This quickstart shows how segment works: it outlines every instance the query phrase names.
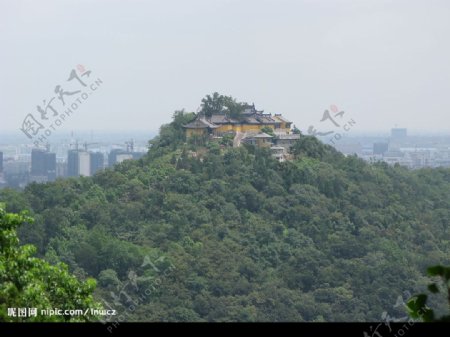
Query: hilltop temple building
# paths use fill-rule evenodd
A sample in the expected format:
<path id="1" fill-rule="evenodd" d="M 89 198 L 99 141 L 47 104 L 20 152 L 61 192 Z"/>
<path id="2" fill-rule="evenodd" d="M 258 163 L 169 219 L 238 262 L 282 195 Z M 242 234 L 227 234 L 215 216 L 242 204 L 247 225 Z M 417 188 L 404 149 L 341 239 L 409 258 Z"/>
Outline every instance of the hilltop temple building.
<path id="1" fill-rule="evenodd" d="M 221 136 L 227 133 L 233 132 L 237 133 L 242 132 L 260 132 L 262 128 L 267 127 L 272 128 L 275 134 L 290 134 L 292 122 L 288 121 L 280 114 L 269 114 L 256 110 L 254 104 L 244 110 L 239 120 L 228 117 L 225 113 L 215 114 L 209 117 L 200 115 L 193 121 L 185 125 L 187 139 L 188 138 L 195 135 L 200 136 L 208 135 Z"/>
<path id="2" fill-rule="evenodd" d="M 271 114 L 256 110 L 254 104 L 245 109 L 238 118 L 234 119 L 225 113 L 214 114 L 208 117 L 200 113 L 196 119 L 184 126 L 186 133 L 186 138 L 199 137 L 211 137 L 211 139 L 219 139 L 225 135 L 230 134 L 234 135 L 233 147 L 237 147 L 244 143 L 262 147 L 270 148 L 275 158 L 281 162 L 289 158 L 289 148 L 300 138 L 299 134 L 292 133 L 291 127 L 292 123 L 284 118 L 281 114 Z M 270 133 L 267 128 L 273 129 Z"/>

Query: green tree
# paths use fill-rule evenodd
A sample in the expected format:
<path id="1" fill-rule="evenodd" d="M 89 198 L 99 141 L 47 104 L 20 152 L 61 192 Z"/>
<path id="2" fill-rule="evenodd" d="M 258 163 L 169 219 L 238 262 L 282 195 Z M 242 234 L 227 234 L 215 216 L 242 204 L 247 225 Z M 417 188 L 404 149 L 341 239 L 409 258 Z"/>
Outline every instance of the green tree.
<path id="1" fill-rule="evenodd" d="M 0 204 L 0 321 L 63 321 L 67 322 L 88 321 L 97 318 L 89 313 L 87 316 L 81 315 L 68 315 L 58 316 L 42 315 L 41 310 L 57 308 L 64 310 L 72 310 L 101 309 L 101 305 L 93 300 L 92 294 L 96 284 L 93 278 L 82 282 L 70 274 L 66 265 L 60 264 L 54 266 L 45 261 L 33 256 L 36 250 L 34 246 L 30 245 L 20 246 L 16 231 L 17 227 L 24 223 L 30 223 L 34 220 L 23 212 L 19 214 L 7 213 L 4 209 L 4 205 Z M 14 309 L 23 308 L 37 308 L 36 317 L 15 317 L 8 313 L 8 308 Z"/>
<path id="2" fill-rule="evenodd" d="M 214 114 L 218 114 L 222 112 L 223 111 L 224 101 L 224 96 L 219 94 L 218 92 L 215 92 L 211 95 L 206 95 L 206 97 L 202 99 L 201 109 L 201 113 L 205 115 L 206 117 L 210 117 Z"/>
<path id="3" fill-rule="evenodd" d="M 325 148 L 321 142 L 315 137 L 311 136 L 303 136 L 297 141 L 291 149 L 291 153 L 297 157 L 306 156 L 314 158 L 320 159 L 324 156 L 325 152 Z"/>
<path id="4" fill-rule="evenodd" d="M 214 114 L 226 114 L 230 118 L 237 119 L 241 119 L 243 111 L 247 105 L 246 103 L 237 102 L 234 98 L 230 96 L 226 96 L 222 95 L 215 91 L 212 95 L 208 95 L 202 99 L 201 109 L 201 113 L 207 117 L 210 117 Z"/>
<path id="5" fill-rule="evenodd" d="M 218 147 L 217 142 L 185 144 L 183 126 L 196 115 L 178 111 L 153 142 L 147 156 L 137 161 L 126 161 L 92 177 L 62 180 L 46 184 L 31 184 L 22 192 L 0 191 L 0 201 L 8 201 L 8 212 L 33 209 L 35 224 L 22 226 L 18 234 L 22 243 L 39 244 L 39 251 L 50 264 L 64 262 L 80 280 L 89 275 L 99 279 L 98 294 L 125 314 L 119 319 L 139 321 L 376 321 L 387 308 L 391 317 L 404 317 L 403 306 L 392 307 L 396 298 L 406 290 L 415 291 L 428 282 L 420 271 L 429 265 L 448 262 L 450 229 L 450 169 L 410 170 L 381 163 L 372 165 L 355 156 L 345 156 L 312 137 L 302 135 L 294 150 L 298 158 L 278 164 L 268 149 L 259 149 L 252 146 L 231 148 L 231 136 Z M 446 314 L 448 304 L 440 294 L 449 292 L 440 286 L 439 293 L 429 295 L 427 303 L 438 318 Z M 25 275 L 22 258 L 19 267 L 1 267 L 3 278 L 17 268 Z M 422 307 L 424 296 L 415 300 L 413 309 Z M 435 275 L 447 275 L 446 269 L 434 269 Z M 229 114 L 225 98 L 220 113 Z M 47 296 L 44 284 L 36 296 Z M 12 295 L 5 301 L 4 289 L 1 304 L 12 302 Z M 54 298 L 51 305 L 68 302 Z"/>
<path id="6" fill-rule="evenodd" d="M 300 134 L 301 136 L 301 132 L 294 124 L 292 132 L 294 134 Z"/>
<path id="7" fill-rule="evenodd" d="M 241 120 L 242 118 L 242 113 L 247 105 L 249 104 L 246 103 L 238 102 L 233 97 L 229 96 L 224 96 L 223 101 L 224 101 L 225 113 L 228 117 L 232 119 Z"/>
<path id="8" fill-rule="evenodd" d="M 220 139 L 220 144 L 225 146 L 228 147 L 232 147 L 235 135 L 234 133 L 230 133 L 223 135 L 223 136 L 221 140 Z"/>
<path id="9" fill-rule="evenodd" d="M 266 126 L 262 128 L 261 127 L 261 132 L 263 132 L 269 135 L 274 136 L 275 136 L 274 131 L 271 127 L 267 126 Z"/>
<path id="10" fill-rule="evenodd" d="M 450 322 L 450 313 L 439 318 L 437 318 L 434 310 L 427 305 L 428 296 L 425 294 L 420 294 L 412 297 L 407 303 L 408 314 L 414 319 L 420 319 L 425 322 L 441 321 L 442 322 Z M 428 289 L 432 294 L 436 294 L 440 292 L 440 288 L 442 288 L 450 309 L 450 267 L 446 267 L 439 265 L 428 267 L 427 272 L 428 276 L 437 277 L 439 281 L 438 282 L 434 282 L 428 285 Z"/>
<path id="11" fill-rule="evenodd" d="M 168 124 L 165 124 L 160 127 L 159 135 L 149 142 L 149 146 L 154 149 L 159 150 L 163 148 L 175 149 L 177 145 L 185 142 L 185 130 L 183 126 L 188 123 L 195 119 L 196 116 L 195 113 L 189 113 L 182 109 L 174 112 L 172 118 L 172 122 Z M 157 153 L 165 153 L 164 151 L 163 151 Z"/>

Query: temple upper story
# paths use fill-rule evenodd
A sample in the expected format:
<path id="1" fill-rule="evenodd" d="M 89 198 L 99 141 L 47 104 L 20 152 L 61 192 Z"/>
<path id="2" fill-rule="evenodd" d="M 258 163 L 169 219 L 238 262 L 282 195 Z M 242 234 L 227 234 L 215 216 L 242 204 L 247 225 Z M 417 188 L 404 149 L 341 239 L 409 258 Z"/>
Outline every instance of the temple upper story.
<path id="1" fill-rule="evenodd" d="M 206 116 L 199 114 L 196 119 L 184 126 L 188 138 L 194 135 L 198 135 L 198 136 L 211 134 L 216 136 L 220 136 L 230 132 L 258 132 L 267 127 L 273 129 L 273 132 L 279 134 L 290 134 L 291 130 L 292 122 L 283 117 L 281 114 L 271 114 L 256 110 L 254 105 L 252 105 L 243 110 L 238 117 L 231 117 L 229 114 L 225 113 L 212 114 L 211 116 Z"/>

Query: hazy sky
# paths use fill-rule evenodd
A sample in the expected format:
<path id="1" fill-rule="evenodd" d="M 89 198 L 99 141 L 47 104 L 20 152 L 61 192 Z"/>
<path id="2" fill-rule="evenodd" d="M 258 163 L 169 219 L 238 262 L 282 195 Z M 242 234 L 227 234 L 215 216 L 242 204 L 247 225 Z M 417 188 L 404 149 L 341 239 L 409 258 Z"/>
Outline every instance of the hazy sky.
<path id="1" fill-rule="evenodd" d="M 61 85 L 64 89 L 75 82 L 67 82 L 70 71 L 80 64 L 92 71 L 90 79 L 99 78 L 104 82 L 60 128 L 58 132 L 80 129 L 91 130 L 156 130 L 160 124 L 168 122 L 174 110 L 184 108 L 190 111 L 197 111 L 202 97 L 215 91 L 236 97 L 240 101 L 254 102 L 257 108 L 270 112 L 282 113 L 304 131 L 310 124 L 321 130 L 320 120 L 325 109 L 334 103 L 356 122 L 355 131 L 386 130 L 396 125 L 421 130 L 450 130 L 450 110 L 448 106 L 450 94 L 450 1 L 374 0 L 183 0 L 146 1 L 130 0 L 0 0 L 0 91 L 0 131 L 18 131 L 27 113 L 40 117 L 35 106 L 55 96 L 55 85 Z"/>

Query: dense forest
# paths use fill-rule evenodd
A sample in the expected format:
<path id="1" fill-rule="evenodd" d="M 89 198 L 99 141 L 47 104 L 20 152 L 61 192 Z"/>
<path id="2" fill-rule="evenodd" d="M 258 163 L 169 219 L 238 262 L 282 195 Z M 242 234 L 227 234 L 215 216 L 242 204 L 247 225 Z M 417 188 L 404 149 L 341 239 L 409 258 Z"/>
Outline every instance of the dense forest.
<path id="1" fill-rule="evenodd" d="M 281 163 L 272 158 L 269 151 L 248 145 L 237 148 L 230 147 L 230 142 L 186 142 L 182 126 L 195 115 L 180 110 L 174 114 L 172 123 L 162 126 L 158 137 L 150 141 L 149 154 L 137 161 L 127 161 L 90 177 L 67 179 L 45 184 L 31 184 L 24 191 L 0 190 L 0 199 L 10 213 L 28 209 L 35 222 L 18 228 L 21 242 L 36 246 L 38 256 L 54 265 L 63 262 L 80 281 L 95 277 L 98 283 L 94 298 L 106 308 L 116 308 L 120 314 L 119 319 L 129 321 L 375 321 L 387 315 L 400 319 L 406 316 L 402 300 L 407 301 L 407 296 L 424 290 L 430 279 L 424 276 L 427 266 L 448 263 L 450 252 L 450 169 L 425 169 L 412 171 L 400 166 L 389 166 L 383 163 L 368 164 L 354 156 L 345 156 L 311 136 L 302 136 L 292 149 L 295 160 Z M 443 310 L 446 304 L 431 296 L 432 305 Z"/>

